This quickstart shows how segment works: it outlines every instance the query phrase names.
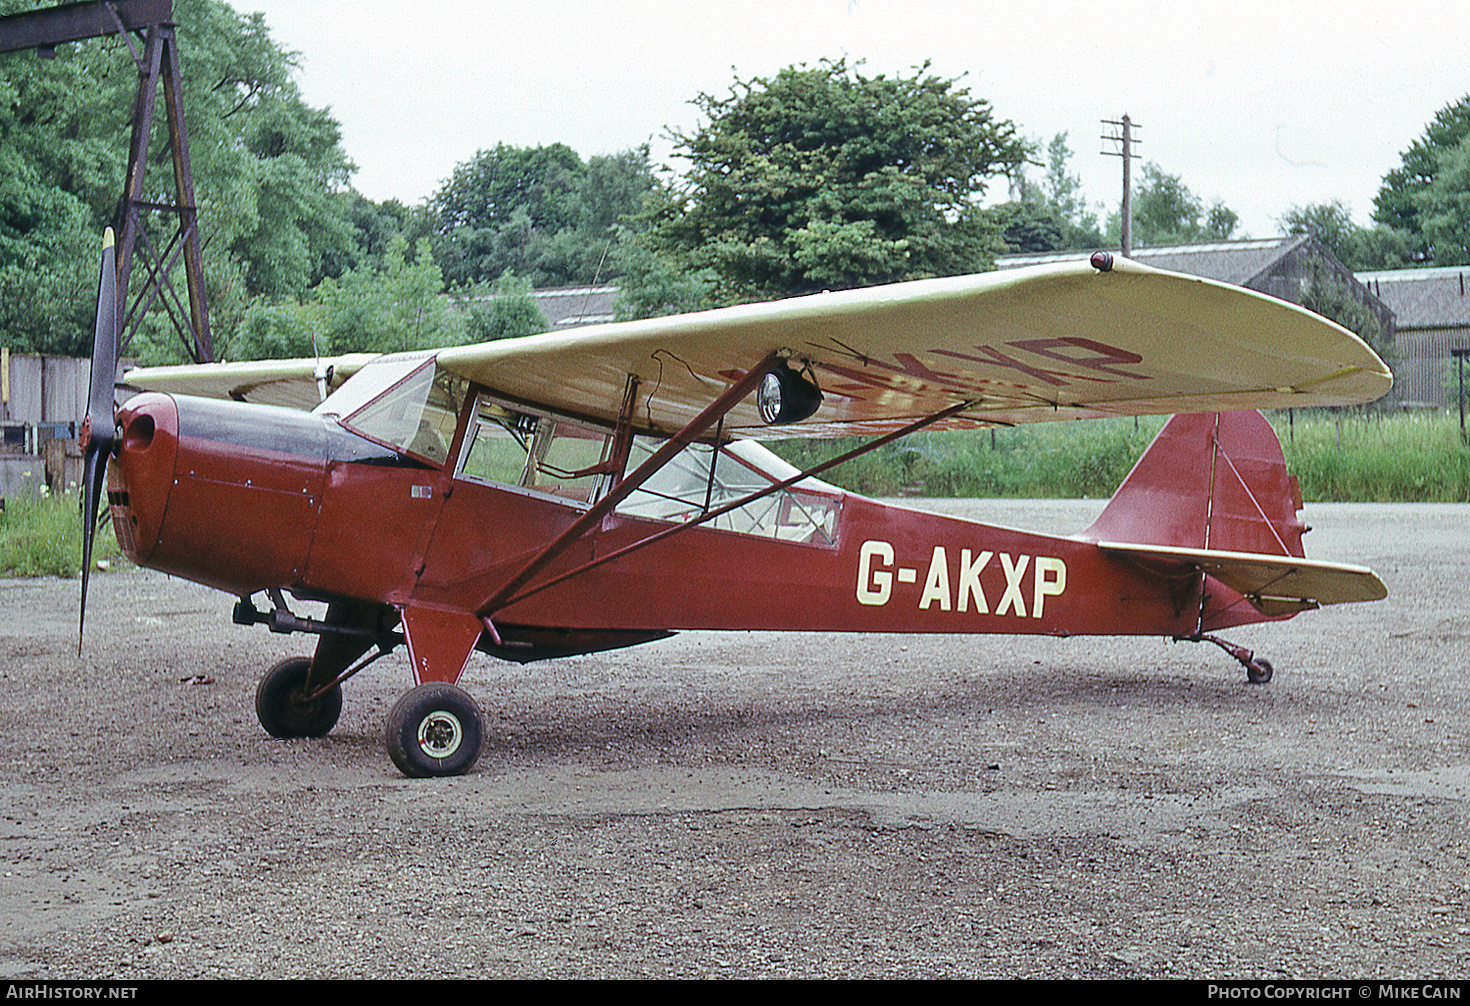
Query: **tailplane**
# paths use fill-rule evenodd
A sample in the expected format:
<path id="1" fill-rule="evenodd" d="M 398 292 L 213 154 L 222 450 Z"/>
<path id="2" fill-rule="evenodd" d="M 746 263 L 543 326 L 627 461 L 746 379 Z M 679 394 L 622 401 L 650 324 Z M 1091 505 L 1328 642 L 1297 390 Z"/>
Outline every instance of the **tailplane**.
<path id="1" fill-rule="evenodd" d="M 1302 559 L 1301 492 L 1296 478 L 1287 472 L 1280 444 L 1271 426 L 1259 412 L 1179 415 L 1170 419 L 1132 470 L 1096 521 L 1078 537 L 1095 541 L 1102 550 L 1146 564 L 1160 564 L 1207 573 L 1239 593 L 1253 607 L 1267 617 L 1280 617 L 1326 604 L 1381 599 L 1388 591 L 1368 568 Z M 1202 628 L 1210 627 L 1202 612 Z"/>

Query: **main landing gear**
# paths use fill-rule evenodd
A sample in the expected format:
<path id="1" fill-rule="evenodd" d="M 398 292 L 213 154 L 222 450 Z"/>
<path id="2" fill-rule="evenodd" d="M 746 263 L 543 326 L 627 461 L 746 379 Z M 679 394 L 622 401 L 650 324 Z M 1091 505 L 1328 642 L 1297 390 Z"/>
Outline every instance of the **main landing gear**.
<path id="1" fill-rule="evenodd" d="M 441 683 L 426 683 L 413 688 L 398 701 L 388 719 L 386 734 L 387 749 L 394 764 L 406 775 L 412 777 L 442 776 L 463 774 L 471 768 L 479 756 L 483 731 L 481 711 L 471 696 L 457 687 Z"/>
<path id="2" fill-rule="evenodd" d="M 329 605 L 325 620 L 298 618 L 287 609 L 281 591 L 270 591 L 273 608 L 263 613 L 246 597 L 235 606 L 234 621 L 244 625 L 264 623 L 277 633 L 306 632 L 320 637 L 314 656 L 290 658 L 273 666 L 263 677 L 256 692 L 256 714 L 263 728 L 275 738 L 325 737 L 337 723 L 342 707 L 342 682 L 403 643 L 403 635 L 393 630 L 399 616 L 386 606 L 355 602 L 339 602 Z M 484 731 L 481 710 L 463 689 L 444 683 L 427 683 L 411 689 L 395 705 L 387 721 L 386 744 L 391 760 L 404 774 L 414 778 L 465 774 L 478 760 Z"/>
<path id="3" fill-rule="evenodd" d="M 259 721 L 266 732 L 277 738 L 321 737 L 330 732 L 339 718 L 342 706 L 341 686 L 334 685 L 324 691 L 313 690 L 316 694 L 307 691 L 307 681 L 311 666 L 310 658 L 300 657 L 280 661 L 263 676 L 256 693 L 256 710 Z"/>
<path id="4" fill-rule="evenodd" d="M 466 773 L 479 758 L 483 735 L 483 716 L 475 700 L 460 688 L 442 683 L 427 683 L 413 688 L 398 701 L 388 717 L 385 745 L 394 764 L 408 777 L 450 776 Z M 341 686 L 334 684 L 326 689 L 308 690 L 307 681 L 311 667 L 311 659 L 297 656 L 274 665 L 263 677 L 256 692 L 256 712 L 263 729 L 276 738 L 325 737 L 337 723 L 342 707 Z"/>
<path id="5" fill-rule="evenodd" d="M 1271 681 L 1273 673 L 1273 666 L 1270 661 L 1255 655 L 1253 651 L 1210 634 L 1195 633 L 1189 636 L 1174 636 L 1174 641 L 1209 642 L 1218 646 L 1239 662 L 1245 668 L 1248 682 L 1252 684 L 1264 684 Z"/>

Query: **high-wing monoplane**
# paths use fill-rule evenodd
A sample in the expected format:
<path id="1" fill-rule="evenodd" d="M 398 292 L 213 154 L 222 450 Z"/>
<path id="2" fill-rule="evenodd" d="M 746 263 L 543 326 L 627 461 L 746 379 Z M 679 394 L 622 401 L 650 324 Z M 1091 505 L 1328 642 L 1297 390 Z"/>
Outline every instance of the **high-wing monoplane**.
<path id="1" fill-rule="evenodd" d="M 1102 253 L 1074 264 L 898 284 L 425 352 L 131 370 L 124 382 L 143 391 L 111 414 L 115 314 L 104 264 L 87 461 L 88 512 L 95 515 L 103 478 L 119 545 L 132 560 L 236 595 L 234 621 L 317 637 L 313 656 L 283 661 L 264 674 L 255 699 L 260 724 L 276 737 L 322 736 L 337 722 L 345 680 L 404 643 L 415 681 L 386 724 L 389 755 L 408 776 L 464 773 L 481 750 L 482 713 L 458 683 L 474 650 L 521 662 L 647 643 L 682 629 L 1145 635 L 1218 643 L 1258 682 L 1271 677 L 1270 663 L 1214 634 L 1231 626 L 1286 618 L 1321 605 L 1386 596 L 1371 570 L 1303 558 L 1301 496 L 1270 425 L 1255 409 L 1360 403 L 1382 396 L 1392 381 L 1386 365 L 1353 334 L 1301 308 L 1235 287 L 1159 271 Z M 816 478 L 831 465 L 920 429 L 971 428 L 1142 414 L 1174 414 L 1093 525 L 1072 536 L 1018 531 L 885 504 L 840 490 Z M 861 435 L 852 451 L 801 472 L 758 443 L 761 439 Z M 327 603 L 321 618 L 293 614 L 286 596 Z"/>

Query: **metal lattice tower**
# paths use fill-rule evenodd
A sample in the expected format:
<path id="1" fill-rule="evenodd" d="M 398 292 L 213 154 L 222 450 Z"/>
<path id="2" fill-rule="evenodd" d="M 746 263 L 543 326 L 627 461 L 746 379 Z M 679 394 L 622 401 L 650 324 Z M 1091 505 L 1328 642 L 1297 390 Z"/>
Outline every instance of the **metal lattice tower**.
<path id="1" fill-rule="evenodd" d="M 57 44 L 116 34 L 123 38 L 138 69 L 139 79 L 134 106 L 128 168 L 114 223 L 117 234 L 117 290 L 120 315 L 119 353 L 124 351 L 152 308 L 160 304 L 195 362 L 214 359 L 203 278 L 199 229 L 183 104 L 183 86 L 171 0 L 90 0 L 0 17 L 0 53 L 33 48 L 42 59 L 53 55 Z M 174 202 L 155 202 L 145 199 L 145 177 L 158 93 L 162 87 L 174 181 Z M 157 243 L 142 224 L 149 213 L 176 217 L 176 224 L 166 242 Z M 169 277 L 182 258 L 186 279 L 186 296 L 181 298 Z M 135 291 L 130 283 L 135 254 L 145 266 L 142 282 Z"/>

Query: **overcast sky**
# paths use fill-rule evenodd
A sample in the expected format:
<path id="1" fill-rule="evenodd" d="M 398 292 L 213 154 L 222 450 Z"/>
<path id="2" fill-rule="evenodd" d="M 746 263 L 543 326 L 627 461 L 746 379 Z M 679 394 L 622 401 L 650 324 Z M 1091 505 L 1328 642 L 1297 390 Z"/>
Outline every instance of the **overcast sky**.
<path id="1" fill-rule="evenodd" d="M 1365 224 L 1382 177 L 1438 110 L 1470 93 L 1470 15 L 1451 2 L 1130 2 L 951 2 L 947 0 L 681 0 L 486 2 L 463 0 L 230 0 L 241 12 L 262 11 L 277 43 L 300 54 L 298 82 L 308 104 L 329 108 L 342 125 L 344 147 L 359 168 L 352 184 L 369 199 L 419 203 L 441 185 L 455 165 L 500 142 L 521 146 L 564 142 L 585 157 L 651 143 L 656 161 L 668 160 L 667 127 L 690 129 L 700 120 L 690 100 L 702 91 L 725 96 L 734 77 L 766 76 L 788 65 L 844 56 L 871 75 L 905 73 L 927 60 L 936 74 L 957 78 L 1043 146 L 1055 133 L 1067 132 L 1088 200 L 1115 210 L 1121 189 L 1121 159 L 1102 155 L 1101 121 L 1128 115 L 1141 126 L 1139 156 L 1180 177 L 1207 204 L 1219 198 L 1241 216 L 1239 234 L 1260 237 L 1279 233 L 1278 219 L 1291 206 L 1339 199 Z"/>

